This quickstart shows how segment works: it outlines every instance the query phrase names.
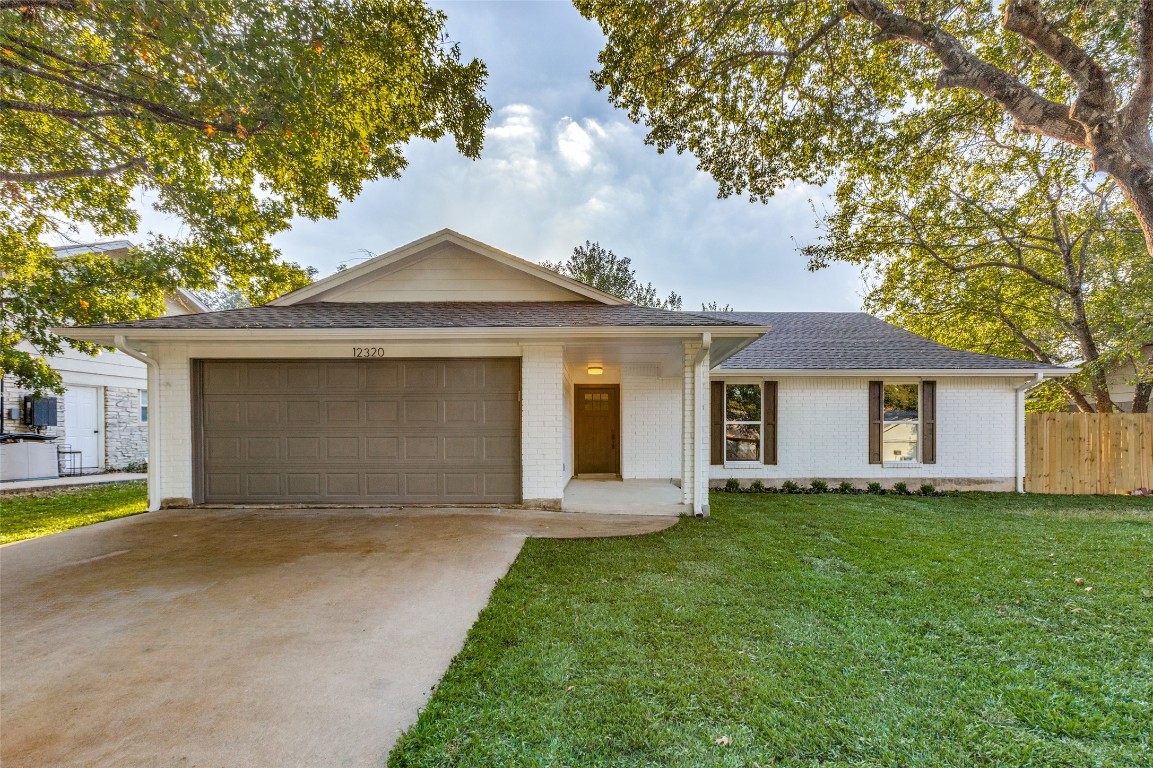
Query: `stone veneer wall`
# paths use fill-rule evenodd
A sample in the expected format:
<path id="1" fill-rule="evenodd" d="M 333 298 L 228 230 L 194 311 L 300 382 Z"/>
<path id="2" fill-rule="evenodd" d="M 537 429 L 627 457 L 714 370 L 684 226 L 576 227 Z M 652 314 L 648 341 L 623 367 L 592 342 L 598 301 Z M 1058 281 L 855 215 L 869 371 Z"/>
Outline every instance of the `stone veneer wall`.
<path id="1" fill-rule="evenodd" d="M 124 469 L 130 465 L 141 465 L 148 461 L 148 444 L 147 423 L 140 420 L 140 390 L 134 388 L 104 387 L 105 419 L 105 468 L 115 470 Z"/>
<path id="2" fill-rule="evenodd" d="M 37 432 L 35 428 L 22 424 L 24 395 L 31 394 L 31 391 L 17 386 L 15 376 L 11 374 L 4 374 L 2 380 L 2 402 L 0 408 L 2 415 L 0 432 L 7 433 Z M 63 394 L 52 394 L 48 396 L 57 398 L 57 405 L 58 425 L 54 427 L 43 427 L 39 433 L 47 435 L 64 435 L 65 413 Z M 18 408 L 18 419 L 8 419 L 8 412 L 10 408 Z"/>

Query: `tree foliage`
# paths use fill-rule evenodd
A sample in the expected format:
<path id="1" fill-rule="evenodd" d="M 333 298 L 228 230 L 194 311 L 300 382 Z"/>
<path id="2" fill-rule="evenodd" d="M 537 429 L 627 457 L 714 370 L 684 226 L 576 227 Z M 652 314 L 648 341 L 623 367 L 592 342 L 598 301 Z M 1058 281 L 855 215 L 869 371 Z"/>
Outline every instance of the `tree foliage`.
<path id="1" fill-rule="evenodd" d="M 1153 254 L 1153 142 L 1150 138 L 1150 108 L 1153 103 L 1153 0 L 1005 0 L 913 0 L 897 4 L 879 0 L 725 0 L 711 4 L 688 0 L 574 0 L 581 13 L 598 21 L 608 38 L 593 82 L 609 91 L 611 100 L 649 128 L 647 140 L 661 150 L 690 151 L 719 182 L 721 195 L 746 192 L 754 199 L 764 199 L 792 179 L 819 184 L 861 159 L 898 164 L 921 143 L 923 131 L 949 132 L 973 111 L 992 106 L 1005 126 L 1077 149 L 1096 170 L 1109 175 L 1125 195 L 1143 230 L 1147 251 Z"/>
<path id="2" fill-rule="evenodd" d="M 959 142 L 952 134 L 922 147 L 898 167 L 857 165 L 837 186 L 835 210 L 824 218 L 822 238 L 804 250 L 814 269 L 836 260 L 864 266 L 872 281 L 865 308 L 901 326 L 954 347 L 1051 363 L 1080 362 L 1083 374 L 1059 381 L 1064 395 L 1081 411 L 1109 411 L 1115 408 L 1106 373 L 1127 363 L 1136 366 L 1139 386 L 1150 387 L 1153 375 L 1140 347 L 1153 339 L 1153 261 L 1146 257 L 1141 231 L 1113 182 L 1091 175 L 1075 152 L 1037 138 L 1009 143 L 998 136 L 974 134 Z"/>
<path id="3" fill-rule="evenodd" d="M 339 201 L 353 198 L 367 180 L 398 176 L 405 166 L 402 147 L 415 137 L 435 140 L 451 134 L 461 154 L 478 157 L 490 108 L 480 95 L 487 72 L 479 61 L 465 61 L 444 36 L 445 16 L 413 0 L 0 0 L 0 252 L 3 256 L 3 366 L 37 388 L 59 385 L 37 356 L 15 346 L 21 339 L 34 343 L 42 355 L 58 352 L 60 342 L 43 332 L 48 325 L 121 319 L 159 312 L 164 292 L 177 285 L 197 290 L 231 289 L 255 304 L 305 283 L 309 276 L 296 265 L 284 262 L 268 240 L 297 217 L 335 217 Z M 126 258 L 87 257 L 56 265 L 44 238 L 84 232 L 106 237 L 137 230 L 141 201 L 184 222 L 181 238 L 154 237 Z"/>
<path id="4" fill-rule="evenodd" d="M 654 307 L 679 311 L 684 303 L 682 297 L 671 291 L 665 299 L 659 298 L 652 283 L 642 283 L 637 279 L 628 257 L 621 257 L 597 243 L 586 241 L 584 245 L 575 247 L 569 259 L 564 262 L 543 262 L 542 266 L 586 284 L 604 292 L 623 298 L 640 306 Z"/>

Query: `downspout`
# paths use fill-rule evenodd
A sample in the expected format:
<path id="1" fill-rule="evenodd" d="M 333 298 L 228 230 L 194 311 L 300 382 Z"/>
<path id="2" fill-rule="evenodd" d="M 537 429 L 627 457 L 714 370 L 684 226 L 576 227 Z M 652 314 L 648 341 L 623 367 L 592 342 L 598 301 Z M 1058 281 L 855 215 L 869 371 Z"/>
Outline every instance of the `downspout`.
<path id="1" fill-rule="evenodd" d="M 708 402 L 706 395 L 708 391 L 708 377 L 702 387 L 697 369 L 710 355 L 712 337 L 710 332 L 703 332 L 701 339 L 701 347 L 694 359 L 693 371 L 694 381 L 694 438 L 693 442 L 694 478 L 693 503 L 694 515 L 698 518 L 707 518 L 710 514 L 710 506 L 708 502 L 709 474 L 708 449 L 701 437 L 708 436 L 708 427 L 700 428 L 709 423 Z"/>
<path id="2" fill-rule="evenodd" d="M 148 485 L 149 511 L 156 511 L 160 509 L 161 495 L 161 476 L 162 472 L 160 444 L 161 440 L 161 430 L 158 422 L 160 377 L 159 364 L 155 359 L 128 345 L 123 335 L 115 335 L 113 346 L 122 353 L 145 364 L 148 369 L 148 387 L 150 394 L 148 426 Z"/>
<path id="3" fill-rule="evenodd" d="M 1026 464 L 1025 447 L 1026 443 L 1025 426 L 1025 402 L 1027 392 L 1042 383 L 1044 376 L 1042 372 L 1037 372 L 1034 379 L 1016 387 L 1014 391 L 1016 395 L 1015 411 L 1016 423 L 1015 458 L 1015 485 L 1017 493 L 1024 493 L 1024 480 L 1026 472 Z"/>

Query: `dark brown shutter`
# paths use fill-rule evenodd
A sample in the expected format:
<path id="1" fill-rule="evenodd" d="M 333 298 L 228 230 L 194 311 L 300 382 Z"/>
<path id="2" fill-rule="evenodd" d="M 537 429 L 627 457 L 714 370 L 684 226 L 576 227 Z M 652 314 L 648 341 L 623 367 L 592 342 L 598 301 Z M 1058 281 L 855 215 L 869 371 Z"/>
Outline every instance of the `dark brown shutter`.
<path id="1" fill-rule="evenodd" d="M 921 439 L 921 462 L 925 464 L 936 464 L 936 381 L 923 381 L 921 387 L 921 398 L 920 409 L 922 434 Z"/>
<path id="2" fill-rule="evenodd" d="M 884 389 L 882 381 L 869 381 L 869 407 L 868 411 L 869 433 L 868 455 L 870 464 L 882 464 Z"/>
<path id="3" fill-rule="evenodd" d="M 776 381 L 765 381 L 763 392 L 763 463 L 767 465 L 774 465 L 778 463 L 777 455 L 778 413 L 778 399 L 777 395 L 778 387 Z"/>
<path id="4" fill-rule="evenodd" d="M 724 382 L 714 380 L 711 384 L 711 414 L 710 437 L 710 465 L 722 465 L 724 453 Z"/>

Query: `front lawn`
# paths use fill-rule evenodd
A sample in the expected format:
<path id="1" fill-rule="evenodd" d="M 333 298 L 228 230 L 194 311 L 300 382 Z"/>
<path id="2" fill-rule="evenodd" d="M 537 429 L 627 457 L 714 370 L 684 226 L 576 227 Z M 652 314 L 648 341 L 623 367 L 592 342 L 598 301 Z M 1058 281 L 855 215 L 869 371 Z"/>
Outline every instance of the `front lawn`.
<path id="1" fill-rule="evenodd" d="M 1153 502 L 1144 499 L 977 494 L 943 498 L 713 494 L 712 520 L 685 520 L 669 531 L 641 538 L 567 541 L 530 540 L 496 592 L 423 713 L 390 755 L 390 766 L 508 765 L 957 766 L 1153 766 Z"/>
<path id="2" fill-rule="evenodd" d="M 0 544 L 41 536 L 94 523 L 143 512 L 147 510 L 147 494 L 145 481 L 134 481 L 101 485 L 54 489 L 50 491 L 0 496 Z"/>

